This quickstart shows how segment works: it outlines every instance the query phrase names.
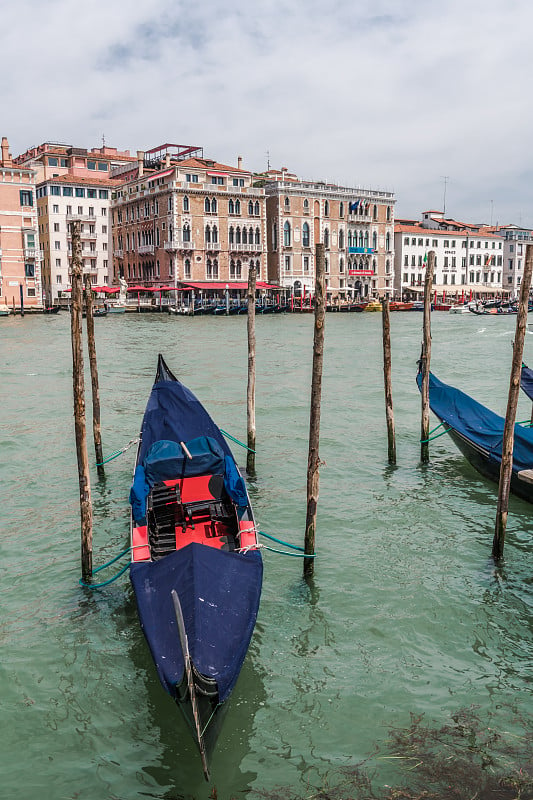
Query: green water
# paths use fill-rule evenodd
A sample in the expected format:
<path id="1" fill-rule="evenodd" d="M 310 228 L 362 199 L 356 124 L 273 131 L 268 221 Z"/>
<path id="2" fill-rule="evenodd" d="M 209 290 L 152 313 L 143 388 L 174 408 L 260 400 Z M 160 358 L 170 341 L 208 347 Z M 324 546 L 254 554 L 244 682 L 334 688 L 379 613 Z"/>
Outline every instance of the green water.
<path id="1" fill-rule="evenodd" d="M 506 735 L 516 735 L 516 714 L 531 714 L 532 506 L 512 498 L 503 567 L 496 571 L 490 557 L 496 502 L 495 488 L 470 469 L 447 436 L 431 442 L 431 464 L 419 466 L 420 399 L 414 380 L 420 348 L 422 314 L 393 314 L 393 386 L 399 467 L 387 467 L 380 314 L 327 315 L 322 408 L 320 493 L 315 580 L 310 587 L 301 580 L 302 561 L 266 553 L 263 595 L 257 627 L 213 758 L 211 787 L 202 780 L 199 759 L 178 712 L 160 686 L 141 633 L 127 576 L 96 593 L 79 588 L 79 505 L 73 422 L 69 315 L 53 317 L 8 318 L 0 321 L 1 394 L 0 441 L 1 531 L 1 661 L 0 796 L 12 799 L 206 798 L 215 784 L 220 800 L 285 786 L 302 796 L 383 745 L 390 727 L 408 726 L 413 712 L 442 726 L 459 709 L 475 704 L 480 721 Z M 118 450 L 137 434 L 154 374 L 159 351 L 172 369 L 200 398 L 220 426 L 242 440 L 246 437 L 246 318 L 182 318 L 130 314 L 96 321 L 105 454 Z M 260 529 L 300 545 L 303 540 L 313 316 L 284 315 L 257 318 L 257 479 L 249 485 Z M 433 314 L 433 369 L 440 378 L 464 389 L 499 412 L 505 409 L 515 319 L 437 314 Z M 128 545 L 128 498 L 134 448 L 107 466 L 105 482 L 93 477 L 95 567 Z M 403 762 L 378 758 L 372 763 L 378 786 L 407 782 Z M 526 335 L 525 361 L 533 362 L 533 336 Z M 519 420 L 530 416 L 530 402 L 520 399 Z M 245 451 L 233 446 L 241 465 Z"/>

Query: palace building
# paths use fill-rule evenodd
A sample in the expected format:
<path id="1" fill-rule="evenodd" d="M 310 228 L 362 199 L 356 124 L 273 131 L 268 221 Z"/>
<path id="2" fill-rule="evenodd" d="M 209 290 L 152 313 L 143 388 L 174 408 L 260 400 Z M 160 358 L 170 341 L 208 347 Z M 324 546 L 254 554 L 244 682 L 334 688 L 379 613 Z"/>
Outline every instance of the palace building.
<path id="1" fill-rule="evenodd" d="M 130 285 L 137 284 L 147 288 L 165 285 L 175 286 L 186 283 L 191 288 L 208 289 L 248 281 L 248 267 L 255 267 L 258 281 L 266 277 L 265 248 L 265 191 L 253 185 L 253 174 L 243 168 L 240 157 L 236 168 L 204 157 L 202 148 L 188 145 L 165 144 L 145 152 L 139 150 L 135 168 L 122 175 L 123 185 L 112 193 L 111 207 L 113 234 L 113 280 L 123 277 Z"/>

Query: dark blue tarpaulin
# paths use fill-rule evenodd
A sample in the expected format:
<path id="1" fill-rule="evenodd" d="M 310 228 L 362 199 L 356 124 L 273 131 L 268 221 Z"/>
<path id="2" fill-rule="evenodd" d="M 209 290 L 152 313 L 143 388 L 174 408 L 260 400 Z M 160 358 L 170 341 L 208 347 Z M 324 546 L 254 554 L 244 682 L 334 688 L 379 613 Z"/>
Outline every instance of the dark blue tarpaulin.
<path id="1" fill-rule="evenodd" d="M 501 463 L 503 433 L 505 420 L 463 392 L 442 382 L 430 372 L 429 391 L 430 407 L 434 414 L 442 421 L 472 442 L 485 450 L 490 457 Z M 524 428 L 516 423 L 514 431 L 513 468 L 514 472 L 533 468 L 533 430 Z M 421 387 L 422 376 L 420 372 L 417 376 L 417 385 Z"/>
<path id="2" fill-rule="evenodd" d="M 529 398 L 533 400 L 533 370 L 524 365 L 523 364 L 521 374 L 521 388 Z"/>
<path id="3" fill-rule="evenodd" d="M 141 432 L 142 439 L 138 457 L 138 463 L 142 463 L 151 446 L 158 440 L 170 440 L 178 443 L 182 441 L 186 442 L 197 437 L 206 436 L 214 438 L 221 447 L 224 453 L 231 455 L 231 451 L 217 426 L 193 393 L 177 380 L 172 381 L 164 380 L 154 384 L 149 398 L 144 417 Z"/>
<path id="4" fill-rule="evenodd" d="M 176 684 L 182 681 L 184 666 L 171 591 L 175 588 L 180 599 L 188 638 L 190 654 L 196 669 L 201 673 L 216 680 L 219 693 L 219 703 L 227 699 L 237 679 L 248 648 L 256 620 L 262 584 L 262 561 L 259 551 L 250 551 L 244 555 L 193 543 L 155 562 L 132 563 L 130 574 L 135 592 L 140 620 L 162 683 L 168 692 L 174 696 Z"/>

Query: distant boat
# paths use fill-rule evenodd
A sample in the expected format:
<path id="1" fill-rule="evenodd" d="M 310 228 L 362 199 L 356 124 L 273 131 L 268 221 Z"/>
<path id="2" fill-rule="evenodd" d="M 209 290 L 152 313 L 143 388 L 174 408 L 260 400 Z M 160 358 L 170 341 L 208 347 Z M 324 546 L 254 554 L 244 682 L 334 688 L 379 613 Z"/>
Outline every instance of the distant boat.
<path id="1" fill-rule="evenodd" d="M 215 744 L 224 706 L 238 678 L 255 625 L 262 586 L 262 561 L 257 539 L 256 527 L 246 488 L 223 434 L 194 395 L 172 374 L 160 354 L 155 379 L 143 419 L 133 485 L 130 495 L 132 559 L 130 573 L 137 604 L 140 622 L 164 689 L 173 697 L 186 718 L 199 749 L 205 777 L 209 778 L 208 757 Z"/>
<path id="2" fill-rule="evenodd" d="M 502 443 L 505 420 L 460 390 L 443 383 L 430 372 L 429 391 L 429 399 L 431 410 L 446 427 L 448 433 L 461 452 L 479 473 L 498 483 L 499 479 L 502 454 Z M 511 492 L 533 504 L 533 430 L 516 424 L 514 430 L 514 442 L 511 484 Z M 420 390 L 422 382 L 422 375 L 420 371 L 416 379 Z"/>
<path id="3" fill-rule="evenodd" d="M 364 309 L 365 312 L 381 312 L 382 310 L 382 305 L 380 301 L 375 300 L 366 304 L 365 308 Z"/>
<path id="4" fill-rule="evenodd" d="M 0 307 L 0 315 L 1 317 L 5 317 L 9 316 L 11 312 L 8 306 L 7 305 L 3 305 L 1 306 Z"/>
<path id="5" fill-rule="evenodd" d="M 126 305 L 118 303 L 107 303 L 107 312 L 111 314 L 126 313 Z"/>

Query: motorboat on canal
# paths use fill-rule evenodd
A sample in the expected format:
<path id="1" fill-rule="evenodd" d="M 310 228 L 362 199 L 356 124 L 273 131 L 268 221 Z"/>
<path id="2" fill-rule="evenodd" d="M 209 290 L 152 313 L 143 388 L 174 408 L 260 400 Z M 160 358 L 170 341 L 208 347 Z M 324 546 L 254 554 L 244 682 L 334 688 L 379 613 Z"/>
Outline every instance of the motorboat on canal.
<path id="1" fill-rule="evenodd" d="M 459 449 L 474 468 L 483 475 L 498 483 L 502 456 L 502 445 L 505 420 L 460 390 L 442 382 L 430 372 L 429 383 L 429 401 L 431 410 L 440 421 Z M 515 424 L 512 472 L 510 489 L 513 493 L 525 500 L 533 503 L 533 430 L 526 428 L 519 424 Z M 422 383 L 422 374 L 420 370 L 416 379 L 420 390 Z"/>
<path id="2" fill-rule="evenodd" d="M 182 711 L 200 751 L 204 775 L 209 778 L 209 758 L 216 743 L 224 707 L 237 681 L 254 629 L 259 606 L 263 571 L 254 517 L 243 478 L 222 433 L 195 396 L 173 374 L 159 354 L 156 376 L 144 415 L 131 494 L 131 577 L 141 624 L 161 682 Z"/>

